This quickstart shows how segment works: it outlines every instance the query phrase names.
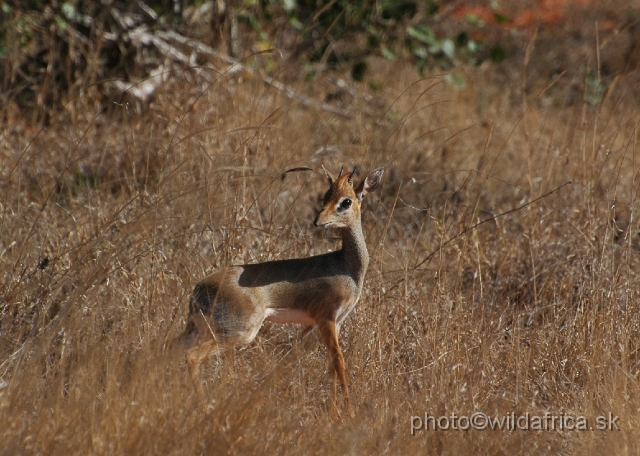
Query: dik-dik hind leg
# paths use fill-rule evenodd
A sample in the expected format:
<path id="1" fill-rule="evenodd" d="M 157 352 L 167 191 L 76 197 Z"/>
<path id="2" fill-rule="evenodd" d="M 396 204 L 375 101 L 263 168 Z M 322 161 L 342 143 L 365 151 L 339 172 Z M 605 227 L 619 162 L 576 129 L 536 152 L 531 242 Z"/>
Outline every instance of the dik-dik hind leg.
<path id="1" fill-rule="evenodd" d="M 209 358 L 214 354 L 222 351 L 215 340 L 209 340 L 188 350 L 186 357 L 191 379 L 197 392 L 200 396 L 204 396 L 204 390 L 202 385 L 203 381 L 202 376 L 202 372 Z"/>
<path id="2" fill-rule="evenodd" d="M 222 321 L 215 322 L 201 313 L 195 313 L 190 317 L 197 328 L 199 339 L 197 343 L 187 350 L 186 357 L 192 379 L 198 394 L 204 395 L 202 384 L 202 371 L 211 356 L 226 350 L 250 343 L 255 337 L 264 319 L 261 315 L 251 315 L 246 318 L 235 317 L 227 319 L 224 326 Z"/>
<path id="3" fill-rule="evenodd" d="M 308 338 L 309 334 L 317 327 L 314 325 L 307 325 L 302 331 L 299 337 L 299 340 L 302 344 L 305 350 L 311 349 L 312 345 L 316 343 L 316 338 Z"/>
<path id="4" fill-rule="evenodd" d="M 350 402 L 346 377 L 346 373 L 344 359 L 339 344 L 335 321 L 326 320 L 318 323 L 318 328 L 325 344 L 327 348 L 330 361 L 330 370 L 332 374 L 333 382 L 333 395 L 335 400 L 336 394 L 336 376 L 340 383 L 344 397 L 345 405 L 351 414 L 350 406 Z"/>
<path id="5" fill-rule="evenodd" d="M 304 340 L 304 338 L 316 327 L 313 325 L 309 325 L 305 326 L 300 335 L 300 340 Z"/>

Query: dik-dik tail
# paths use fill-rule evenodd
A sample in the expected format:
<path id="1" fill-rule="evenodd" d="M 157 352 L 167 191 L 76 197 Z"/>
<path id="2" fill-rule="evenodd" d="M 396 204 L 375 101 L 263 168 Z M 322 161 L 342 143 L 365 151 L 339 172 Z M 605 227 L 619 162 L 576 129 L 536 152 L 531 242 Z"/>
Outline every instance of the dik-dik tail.
<path id="1" fill-rule="evenodd" d="M 196 323 L 199 319 L 203 319 L 205 314 L 209 312 L 210 308 L 216 297 L 216 291 L 210 287 L 206 287 L 201 283 L 196 286 L 189 300 L 189 312 L 186 326 L 184 331 L 169 344 L 169 350 L 182 349 L 188 349 L 200 343 L 202 336 L 202 331 L 200 331 Z M 211 333 L 211 331 L 206 332 Z"/>

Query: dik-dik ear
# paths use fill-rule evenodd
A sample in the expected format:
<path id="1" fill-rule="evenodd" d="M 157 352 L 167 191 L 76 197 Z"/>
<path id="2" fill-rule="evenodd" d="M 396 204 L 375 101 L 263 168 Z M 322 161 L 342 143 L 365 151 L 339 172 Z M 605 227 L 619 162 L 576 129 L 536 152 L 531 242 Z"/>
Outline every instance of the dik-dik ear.
<path id="1" fill-rule="evenodd" d="M 348 182 L 352 188 L 353 186 L 353 179 L 356 174 L 358 170 L 358 165 L 355 165 L 353 171 L 349 174 L 348 181 Z"/>
<path id="2" fill-rule="evenodd" d="M 384 173 L 384 168 L 379 168 L 369 174 L 359 185 L 356 190 L 356 194 L 359 200 L 362 201 L 366 195 L 372 193 L 378 187 Z"/>

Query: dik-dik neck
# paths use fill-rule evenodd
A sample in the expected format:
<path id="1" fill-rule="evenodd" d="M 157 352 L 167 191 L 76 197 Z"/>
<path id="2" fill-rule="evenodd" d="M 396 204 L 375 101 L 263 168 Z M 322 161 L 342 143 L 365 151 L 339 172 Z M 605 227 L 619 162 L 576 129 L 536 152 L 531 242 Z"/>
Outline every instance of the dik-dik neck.
<path id="1" fill-rule="evenodd" d="M 352 227 L 342 229 L 342 249 L 346 263 L 354 279 L 361 288 L 369 261 L 369 257 L 360 221 L 358 220 Z"/>

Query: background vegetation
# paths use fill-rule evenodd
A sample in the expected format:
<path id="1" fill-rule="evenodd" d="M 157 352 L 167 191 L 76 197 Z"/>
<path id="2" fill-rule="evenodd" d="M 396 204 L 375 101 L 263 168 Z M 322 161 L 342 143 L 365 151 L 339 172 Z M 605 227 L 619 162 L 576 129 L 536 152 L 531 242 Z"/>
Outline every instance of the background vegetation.
<path id="1" fill-rule="evenodd" d="M 0 133 L 0 446 L 1 454 L 272 453 L 294 454 L 503 453 L 542 454 L 608 452 L 633 455 L 640 442 L 640 374 L 638 176 L 637 26 L 627 5 L 563 7 L 563 22 L 523 24 L 514 33 L 516 12 L 502 11 L 491 24 L 479 12 L 456 15 L 419 2 L 413 15 L 394 17 L 376 2 L 352 13 L 338 0 L 322 4 L 262 2 L 214 10 L 220 3 L 184 4 L 178 16 L 170 3 L 149 3 L 150 12 L 92 3 L 2 3 L 3 21 L 16 21 L 3 29 L 3 85 Z M 182 357 L 166 356 L 165 345 L 183 329 L 189 295 L 195 283 L 218 266 L 318 254 L 339 246 L 332 233 L 311 227 L 325 188 L 319 164 L 335 169 L 359 163 L 365 172 L 382 165 L 387 168 L 381 189 L 365 204 L 363 223 L 372 260 L 360 302 L 343 326 L 342 339 L 356 417 L 332 420 L 325 350 L 315 332 L 301 341 L 299 327 L 266 323 L 253 343 L 208 363 L 205 402 L 196 397 Z M 583 416 L 618 415 L 620 431 L 451 431 L 410 433 L 412 415 L 470 415 L 478 410 L 489 415 L 562 413 Z M 483 45 L 471 60 L 462 51 L 461 33 Z M 428 51 L 427 29 L 440 44 L 442 53 Z M 367 23 L 390 34 L 372 42 Z M 282 174 L 294 166 L 310 166 L 315 172 Z M 441 47 L 447 39 L 455 45 L 452 57 Z M 503 58 L 492 59 L 491 48 L 502 46 Z M 421 65 L 416 47 L 427 48 Z"/>

